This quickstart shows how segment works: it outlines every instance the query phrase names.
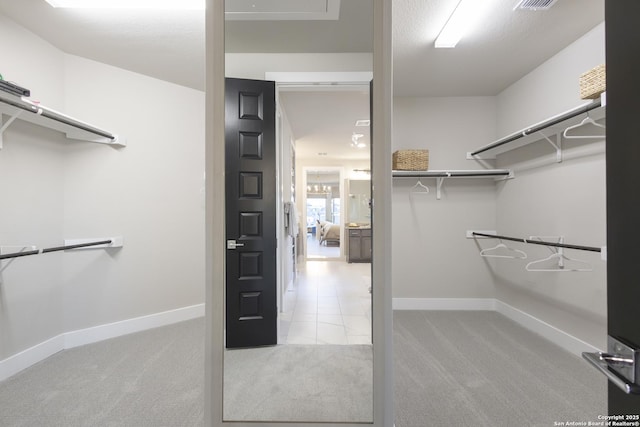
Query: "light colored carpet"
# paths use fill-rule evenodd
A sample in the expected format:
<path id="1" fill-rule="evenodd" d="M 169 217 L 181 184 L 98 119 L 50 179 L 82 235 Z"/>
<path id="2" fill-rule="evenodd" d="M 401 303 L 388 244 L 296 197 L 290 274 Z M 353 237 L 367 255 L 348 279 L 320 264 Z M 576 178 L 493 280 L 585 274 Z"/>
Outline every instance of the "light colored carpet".
<path id="1" fill-rule="evenodd" d="M 341 422 L 371 422 L 373 417 L 372 395 L 373 391 L 373 357 L 371 345 L 287 345 L 253 349 L 231 350 L 225 352 L 224 420 L 263 421 L 304 421 Z"/>
<path id="2" fill-rule="evenodd" d="M 497 313 L 487 312 L 395 311 L 394 319 L 395 396 L 396 427 L 454 426 L 465 427 L 555 426 L 554 422 L 598 422 L 598 415 L 607 415 L 607 380 L 580 358 L 571 354 Z"/>
<path id="3" fill-rule="evenodd" d="M 597 416 L 606 413 L 606 379 L 583 361 L 496 313 L 486 312 L 403 312 L 394 313 L 395 387 L 396 427 L 485 426 L 553 426 L 556 421 L 595 421 Z M 62 352 L 0 383 L 0 427 L 40 427 L 113 426 L 150 427 L 203 426 L 204 320 L 202 318 Z M 292 384 L 278 383 L 283 392 L 275 410 L 287 417 L 307 401 L 302 392 L 321 390 L 318 381 L 338 380 L 345 372 L 340 366 L 329 371 L 321 369 L 322 359 L 311 363 L 305 349 L 291 347 L 292 352 L 283 365 L 294 379 Z M 357 385 L 348 392 L 356 395 L 339 400 L 317 393 L 329 403 L 342 405 L 342 409 L 352 406 L 362 414 L 370 414 L 371 408 L 355 403 L 361 396 Z M 242 389 L 231 387 L 227 392 L 228 402 L 237 402 L 241 412 L 248 408 Z M 244 354 L 237 353 L 227 361 L 231 376 L 241 364 Z M 267 366 L 271 356 L 267 347 L 265 359 L 251 368 L 256 375 Z M 342 356 L 363 369 L 358 356 L 348 354 L 352 347 L 336 346 L 348 352 Z M 252 410 L 264 410 L 266 397 L 257 395 Z M 309 368 L 320 374 L 320 379 L 312 380 L 308 373 Z M 276 380 L 252 389 L 275 387 Z M 366 380 L 369 375 L 361 375 L 360 380 Z"/>
<path id="4" fill-rule="evenodd" d="M 125 336 L 61 352 L 30 368 L 0 383 L 0 427 L 83 427 L 90 426 L 163 427 L 204 426 L 204 319 L 190 321 Z"/>

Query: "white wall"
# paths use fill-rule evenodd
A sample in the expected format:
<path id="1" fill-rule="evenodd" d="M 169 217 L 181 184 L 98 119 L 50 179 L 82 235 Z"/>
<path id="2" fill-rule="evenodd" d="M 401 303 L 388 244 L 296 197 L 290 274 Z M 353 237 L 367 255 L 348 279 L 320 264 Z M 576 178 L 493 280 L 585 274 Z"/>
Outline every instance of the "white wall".
<path id="1" fill-rule="evenodd" d="M 493 279 L 478 251 L 474 241 L 464 238 L 467 229 L 491 230 L 495 228 L 495 197 L 496 185 L 493 179 L 445 179 L 441 201 L 436 199 L 436 179 L 420 180 L 432 190 L 428 195 L 411 195 L 411 190 L 418 180 L 395 178 L 393 184 L 393 298 L 492 298 L 494 294 Z M 465 160 L 466 152 L 495 136 L 496 112 L 495 98 L 490 97 L 429 98 L 395 97 L 394 102 L 394 150 L 413 148 L 429 148 L 429 169 L 471 169 L 476 167 Z"/>
<path id="2" fill-rule="evenodd" d="M 0 37 L 3 47 L 2 75 L 31 89 L 32 97 L 53 108 L 126 137 L 129 146 L 120 149 L 98 144 L 70 141 L 56 132 L 18 121 L 14 122 L 5 135 L 5 148 L 0 151 L 0 191 L 3 207 L 0 211 L 0 245 L 36 244 L 40 247 L 57 246 L 66 238 L 124 236 L 124 247 L 120 249 L 80 251 L 50 254 L 15 260 L 3 273 L 0 288 L 0 361 L 63 333 L 203 303 L 204 297 L 204 128 L 204 93 L 62 53 L 0 15 Z"/>
<path id="3" fill-rule="evenodd" d="M 579 83 L 579 76 L 594 67 L 605 62 L 604 54 L 605 50 L 605 28 L 603 22 L 571 45 L 554 56 L 505 90 L 497 96 L 498 119 L 497 126 L 498 137 L 517 131 L 556 114 L 566 111 L 588 101 L 580 100 Z"/>
<path id="4" fill-rule="evenodd" d="M 0 246 L 36 245 L 46 247 L 59 245 L 63 229 L 64 140 L 60 135 L 16 120 L 4 133 L 4 146 L 0 152 Z M 0 287 L 0 360 L 20 350 L 36 344 L 62 332 L 64 307 L 63 296 L 59 290 L 62 285 L 62 254 L 54 253 L 49 256 L 33 257 L 0 262 Z M 0 42 L 4 54 L 0 72 L 6 80 L 12 81 L 31 90 L 33 99 L 47 99 L 53 108 L 62 106 L 64 55 L 0 14 Z M 15 252 L 10 247 L 3 252 Z"/>
<path id="5" fill-rule="evenodd" d="M 498 156 L 498 166 L 516 169 L 516 178 L 499 185 L 497 197 L 497 227 L 500 233 L 521 237 L 532 235 L 563 235 L 567 243 L 591 246 L 606 245 L 605 172 L 604 142 L 598 141 L 585 143 L 564 140 L 564 162 L 555 164 L 555 151 L 544 141 Z M 606 328 L 606 263 L 601 261 L 598 254 L 568 250 L 567 256 L 591 262 L 594 272 L 555 273 L 525 272 L 525 261 L 502 262 L 495 265 L 497 298 L 599 348 L 605 348 Z M 603 23 L 497 96 L 499 136 L 505 135 L 584 103 L 579 97 L 578 78 L 580 74 L 605 61 L 604 48 L 604 24 Z M 530 261 L 549 256 L 548 248 L 515 245 L 529 254 Z"/>
<path id="6" fill-rule="evenodd" d="M 603 348 L 606 335 L 606 265 L 598 254 L 568 250 L 567 256 L 591 262 L 593 272 L 559 273 L 534 273 L 525 271 L 526 262 L 550 255 L 548 248 L 512 244 L 530 254 L 528 260 L 486 260 L 477 255 L 479 250 L 496 242 L 488 240 L 472 241 L 463 238 L 467 229 L 496 230 L 502 234 L 525 238 L 531 235 L 564 235 L 566 242 L 597 247 L 606 243 L 605 176 L 604 141 L 564 141 L 564 162 L 555 164 L 555 152 L 546 141 L 509 152 L 487 163 L 516 170 L 516 178 L 495 184 L 487 180 L 446 180 L 442 200 L 435 200 L 435 180 L 422 180 L 433 191 L 429 196 L 410 197 L 410 190 L 416 180 L 395 178 L 393 201 L 393 298 L 496 298 L 593 346 Z M 578 75 L 605 61 L 603 23 L 497 96 L 485 98 L 396 98 L 394 102 L 394 150 L 405 148 L 428 148 L 430 152 L 430 169 L 479 169 L 483 164 L 465 160 L 465 153 L 518 130 L 587 102 L 579 99 Z"/>
<path id="7" fill-rule="evenodd" d="M 97 234 L 122 234 L 126 241 L 122 250 L 111 253 L 88 251 L 79 256 L 69 254 L 65 267 L 65 279 L 67 300 L 66 324 L 68 328 L 85 327 L 202 303 L 204 299 L 204 93 L 74 56 L 66 56 L 66 111 L 93 123 L 97 123 L 127 138 L 127 147 L 122 149 L 78 143 L 70 144 L 67 155 L 69 164 L 65 177 L 65 235 L 71 237 L 91 237 Z"/>

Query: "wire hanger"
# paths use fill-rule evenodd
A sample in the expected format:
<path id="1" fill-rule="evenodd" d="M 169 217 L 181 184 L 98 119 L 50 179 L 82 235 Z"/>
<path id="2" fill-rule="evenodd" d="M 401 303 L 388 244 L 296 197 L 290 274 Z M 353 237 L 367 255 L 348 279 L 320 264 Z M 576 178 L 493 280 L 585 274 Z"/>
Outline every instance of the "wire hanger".
<path id="1" fill-rule="evenodd" d="M 593 271 L 592 266 L 587 262 L 567 257 L 563 252 L 562 248 L 557 249 L 559 250 L 553 252 L 549 257 L 528 263 L 525 268 L 527 271 L 540 272 L 586 272 Z M 548 266 L 548 261 L 558 260 L 554 267 L 546 267 L 545 264 Z M 567 265 L 567 260 L 571 264 Z"/>
<path id="2" fill-rule="evenodd" d="M 523 251 L 509 247 L 500 241 L 500 243 L 494 247 L 490 248 L 484 249 L 479 254 L 484 257 L 497 258 L 525 259 L 527 258 L 527 254 Z"/>
<path id="3" fill-rule="evenodd" d="M 568 132 L 575 129 L 579 128 L 587 124 L 590 124 L 601 128 L 606 129 L 606 126 L 598 123 L 594 120 L 587 114 L 587 117 L 580 123 L 566 128 L 563 133 L 564 138 L 569 139 L 601 139 L 606 137 L 606 134 L 598 135 L 569 135 Z"/>
<path id="4" fill-rule="evenodd" d="M 416 184 L 411 188 L 411 194 L 428 194 L 430 191 L 428 187 L 423 184 L 422 184 L 420 180 L 418 180 Z"/>

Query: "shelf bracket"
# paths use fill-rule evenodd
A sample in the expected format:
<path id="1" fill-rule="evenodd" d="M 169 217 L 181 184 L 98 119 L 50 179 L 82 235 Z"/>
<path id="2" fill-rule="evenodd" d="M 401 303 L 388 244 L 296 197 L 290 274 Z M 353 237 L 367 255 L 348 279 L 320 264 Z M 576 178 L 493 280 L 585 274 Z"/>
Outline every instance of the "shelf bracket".
<path id="1" fill-rule="evenodd" d="M 436 195 L 436 199 L 439 200 L 441 199 L 441 192 L 442 186 L 444 182 L 445 177 L 437 177 Z M 447 173 L 448 177 L 449 177 L 452 175 L 449 173 Z"/>
<path id="2" fill-rule="evenodd" d="M 561 139 L 562 134 L 557 132 L 556 137 L 556 142 L 553 141 L 548 137 L 541 131 L 539 133 L 551 144 L 556 151 L 556 161 L 557 163 L 561 163 L 563 159 L 562 158 L 562 142 L 561 144 L 562 138 Z"/>
<path id="3" fill-rule="evenodd" d="M 4 124 L 2 120 L 2 116 L 0 113 L 0 149 L 4 148 L 3 147 L 3 136 L 5 131 L 11 124 L 22 112 L 22 110 L 17 110 Z"/>

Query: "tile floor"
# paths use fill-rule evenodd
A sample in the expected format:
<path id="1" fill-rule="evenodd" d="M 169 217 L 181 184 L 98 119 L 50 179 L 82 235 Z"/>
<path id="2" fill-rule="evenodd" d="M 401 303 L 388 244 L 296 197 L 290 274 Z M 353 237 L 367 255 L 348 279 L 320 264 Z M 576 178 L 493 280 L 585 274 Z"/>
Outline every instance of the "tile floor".
<path id="1" fill-rule="evenodd" d="M 340 258 L 340 244 L 329 244 L 325 243 L 321 244 L 315 235 L 307 234 L 307 258 L 319 258 L 323 259 L 330 258 Z"/>
<path id="2" fill-rule="evenodd" d="M 356 263 L 350 264 L 343 261 L 308 261 L 300 267 L 297 280 L 285 296 L 285 309 L 279 318 L 279 344 L 371 344 L 371 296 L 369 289 L 371 282 L 371 263 Z"/>

